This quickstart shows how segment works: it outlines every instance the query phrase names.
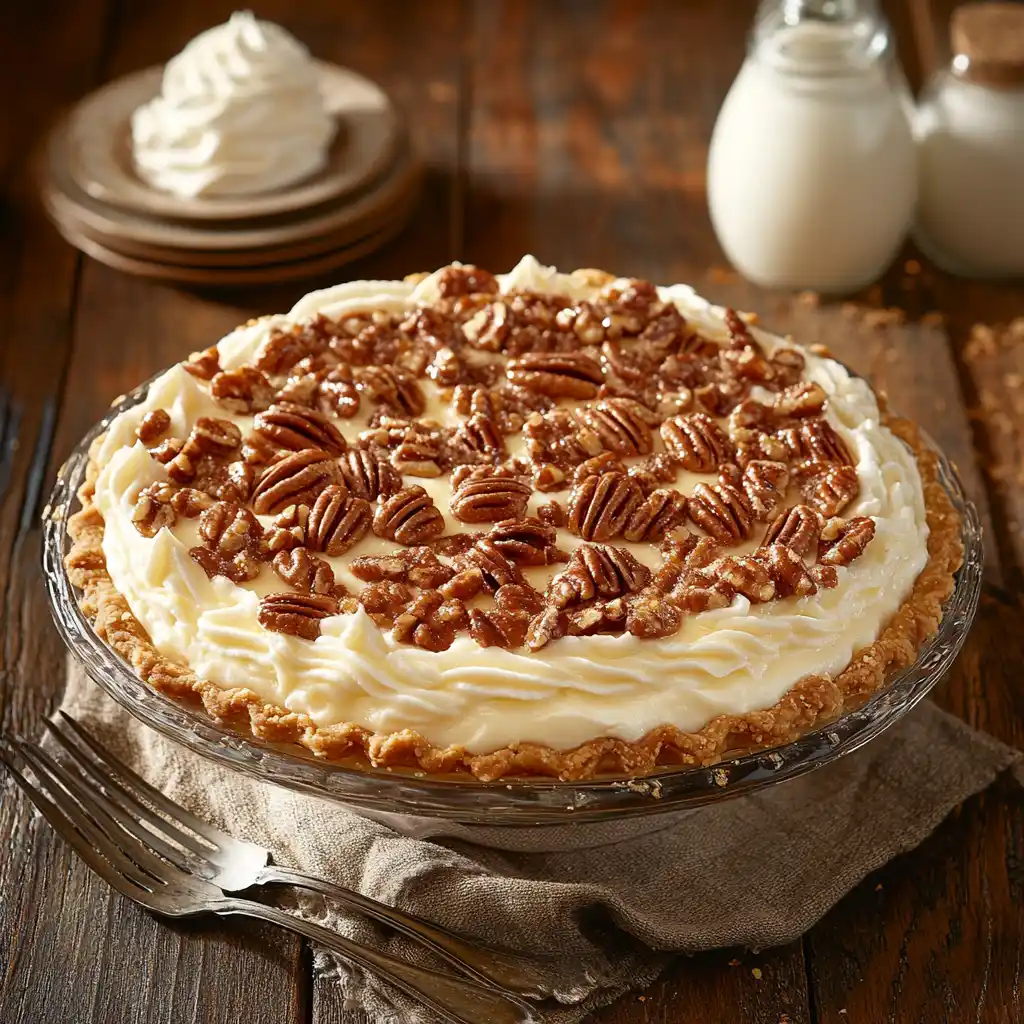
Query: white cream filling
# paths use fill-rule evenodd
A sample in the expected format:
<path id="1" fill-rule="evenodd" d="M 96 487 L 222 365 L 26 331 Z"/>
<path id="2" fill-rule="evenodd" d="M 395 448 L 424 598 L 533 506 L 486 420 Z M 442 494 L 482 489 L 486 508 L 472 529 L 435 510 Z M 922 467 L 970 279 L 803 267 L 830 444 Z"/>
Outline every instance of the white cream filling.
<path id="1" fill-rule="evenodd" d="M 152 384 L 146 401 L 115 420 L 102 447 L 95 499 L 106 523 L 103 546 L 111 579 L 161 652 L 221 686 L 247 686 L 269 702 L 308 714 L 320 725 L 352 721 L 383 734 L 411 728 L 437 746 L 460 745 L 477 754 L 526 740 L 565 750 L 602 734 L 634 741 L 664 722 L 694 732 L 720 713 L 739 714 L 770 707 L 805 674 L 841 672 L 856 651 L 873 642 L 907 595 L 927 560 L 925 507 L 916 463 L 908 448 L 880 423 L 878 405 L 868 385 L 833 361 L 807 354 L 807 375 L 829 394 L 828 417 L 855 456 L 861 496 L 844 514 L 871 516 L 877 533 L 861 557 L 839 572 L 839 585 L 806 598 L 753 605 L 740 596 L 730 607 L 685 618 L 678 634 L 657 640 L 628 636 L 565 637 L 534 653 L 481 647 L 462 633 L 447 651 L 435 653 L 395 642 L 362 611 L 326 619 L 315 643 L 265 630 L 257 622 L 259 595 L 286 589 L 269 568 L 245 588 L 220 577 L 210 580 L 187 553 L 195 538 L 195 522 L 184 522 L 147 540 L 132 525 L 133 502 L 141 487 L 166 475 L 133 434 L 145 411 L 164 407 L 172 417 L 171 433 L 182 437 L 198 415 L 225 415 L 195 379 L 176 366 Z M 273 326 L 320 312 L 335 318 L 370 306 L 398 309 L 433 297 L 435 285 L 430 277 L 418 285 L 401 282 L 355 282 L 313 293 L 301 300 L 287 317 L 266 318 L 229 334 L 219 345 L 223 367 L 238 366 L 255 356 Z M 593 290 L 580 275 L 559 275 L 528 257 L 501 280 L 502 286 L 564 291 L 581 298 Z M 725 337 L 721 311 L 678 284 L 659 291 L 710 337 Z M 408 480 L 430 488 L 451 532 L 463 527 L 448 512 L 447 481 Z M 351 557 L 392 546 L 370 536 L 340 559 L 330 559 L 336 570 Z M 363 424 L 340 420 L 341 431 L 352 438 Z M 780 340 L 757 330 L 758 340 L 772 349 Z M 538 586 L 556 568 L 532 571 Z M 341 571 L 338 578 L 355 589 L 360 584 Z M 679 480 L 678 487 L 692 491 L 692 480 Z"/>

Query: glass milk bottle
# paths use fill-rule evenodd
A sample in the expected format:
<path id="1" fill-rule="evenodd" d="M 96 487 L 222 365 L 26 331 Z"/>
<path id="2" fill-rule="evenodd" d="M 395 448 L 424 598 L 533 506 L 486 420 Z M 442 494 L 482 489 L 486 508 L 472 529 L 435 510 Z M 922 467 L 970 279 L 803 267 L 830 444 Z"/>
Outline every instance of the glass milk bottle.
<path id="1" fill-rule="evenodd" d="M 950 27 L 954 57 L 951 67 L 940 71 L 922 94 L 916 122 L 921 164 L 920 197 L 915 235 L 920 246 L 938 264 L 955 273 L 971 276 L 1024 277 L 1024 5 L 1003 3 L 985 3 L 957 8 Z"/>
<path id="2" fill-rule="evenodd" d="M 912 106 L 907 86 L 893 55 L 889 29 L 874 0 L 763 0 L 758 11 L 746 60 L 721 109 L 711 141 L 708 168 L 709 207 L 714 228 L 727 257 L 746 278 L 766 287 L 808 289 L 831 293 L 854 291 L 875 280 L 889 265 L 911 225 L 916 195 L 916 156 L 909 116 Z"/>

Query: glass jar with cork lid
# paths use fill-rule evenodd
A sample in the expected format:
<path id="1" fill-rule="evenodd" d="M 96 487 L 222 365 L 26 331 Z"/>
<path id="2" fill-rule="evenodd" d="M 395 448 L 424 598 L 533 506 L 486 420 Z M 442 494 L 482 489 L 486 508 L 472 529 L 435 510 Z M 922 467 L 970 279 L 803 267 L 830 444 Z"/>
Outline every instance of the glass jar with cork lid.
<path id="1" fill-rule="evenodd" d="M 1024 277 L 1024 3 L 977 3 L 956 8 L 950 24 L 953 61 L 934 76 L 921 96 L 915 127 L 920 155 L 920 190 L 914 237 L 923 250 L 943 268 L 963 276 L 1003 278 Z"/>

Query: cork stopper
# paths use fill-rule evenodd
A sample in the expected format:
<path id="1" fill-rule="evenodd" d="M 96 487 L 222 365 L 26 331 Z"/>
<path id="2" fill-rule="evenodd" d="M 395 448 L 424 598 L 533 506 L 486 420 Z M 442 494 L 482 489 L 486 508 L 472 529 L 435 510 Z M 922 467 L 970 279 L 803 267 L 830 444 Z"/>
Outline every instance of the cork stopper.
<path id="1" fill-rule="evenodd" d="M 954 9 L 950 29 L 954 55 L 953 68 L 958 76 L 985 86 L 1000 88 L 1024 87 L 1024 4 L 1007 2 L 987 2 L 964 5 Z"/>

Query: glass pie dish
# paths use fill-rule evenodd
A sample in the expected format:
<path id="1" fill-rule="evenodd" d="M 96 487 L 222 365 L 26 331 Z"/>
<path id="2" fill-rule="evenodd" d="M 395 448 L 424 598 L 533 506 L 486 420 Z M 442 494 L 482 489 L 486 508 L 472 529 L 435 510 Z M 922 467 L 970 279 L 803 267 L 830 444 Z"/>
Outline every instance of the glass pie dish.
<path id="1" fill-rule="evenodd" d="M 896 674 L 864 703 L 786 745 L 724 757 L 712 765 L 665 768 L 642 778 L 603 777 L 581 782 L 565 782 L 544 778 L 503 779 L 489 784 L 464 775 L 430 775 L 412 769 L 376 768 L 356 759 L 325 761 L 299 747 L 266 742 L 217 723 L 195 705 L 166 696 L 150 687 L 98 636 L 79 606 L 78 595 L 65 570 L 64 557 L 71 545 L 66 526 L 77 505 L 76 493 L 86 476 L 90 445 L 115 417 L 145 397 L 148 382 L 120 400 L 82 440 L 61 468 L 44 514 L 43 569 L 55 623 L 69 649 L 91 678 L 110 696 L 142 722 L 207 759 L 263 782 L 271 782 L 341 804 L 415 835 L 450 835 L 511 848 L 558 848 L 612 841 L 625 821 L 631 835 L 669 825 L 671 812 L 681 813 L 793 779 L 859 749 L 907 714 L 941 680 L 962 647 L 978 605 L 982 576 L 982 536 L 977 510 L 967 496 L 952 464 L 926 439 L 938 457 L 940 481 L 960 516 L 964 557 L 937 633 L 923 645 L 914 664 Z"/>

